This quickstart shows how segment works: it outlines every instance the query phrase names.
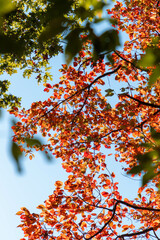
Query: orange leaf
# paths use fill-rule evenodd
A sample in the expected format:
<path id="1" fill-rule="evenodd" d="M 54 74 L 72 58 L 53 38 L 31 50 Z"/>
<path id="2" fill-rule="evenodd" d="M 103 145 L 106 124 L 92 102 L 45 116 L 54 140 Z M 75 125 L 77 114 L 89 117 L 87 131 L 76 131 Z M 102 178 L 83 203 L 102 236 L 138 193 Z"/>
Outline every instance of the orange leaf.
<path id="1" fill-rule="evenodd" d="M 108 192 L 103 191 L 102 193 L 101 193 L 103 197 L 108 197 Z"/>

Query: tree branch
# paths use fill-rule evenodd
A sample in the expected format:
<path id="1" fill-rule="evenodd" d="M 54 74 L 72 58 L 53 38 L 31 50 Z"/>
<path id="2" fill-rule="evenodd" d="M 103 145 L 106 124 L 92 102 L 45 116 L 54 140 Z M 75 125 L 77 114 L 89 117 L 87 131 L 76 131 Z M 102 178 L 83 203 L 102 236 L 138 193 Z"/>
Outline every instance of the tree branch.
<path id="1" fill-rule="evenodd" d="M 146 229 L 142 231 L 131 233 L 130 233 L 126 234 L 128 233 L 120 235 L 115 238 L 115 240 L 119 238 L 120 239 L 124 239 L 124 237 L 130 237 L 144 234 L 150 231 L 154 231 L 153 230 L 152 226 L 151 228 Z"/>
<path id="2" fill-rule="evenodd" d="M 128 94 L 125 94 L 125 96 L 126 96 L 133 100 L 138 102 L 138 103 L 143 105 L 148 106 L 155 108 L 159 108 L 160 110 L 160 105 L 158 105 L 146 102 L 140 100 L 133 97 Z"/>
<path id="3" fill-rule="evenodd" d="M 115 54 L 123 60 L 128 63 L 132 65 L 133 67 L 142 71 L 144 71 L 148 72 L 148 69 L 145 68 L 145 69 L 137 66 L 132 62 L 127 59 L 123 57 L 116 51 L 114 51 Z"/>
<path id="4" fill-rule="evenodd" d="M 108 211 L 112 211 L 113 213 L 113 209 L 110 209 L 106 207 L 102 207 L 97 205 L 91 204 L 86 201 L 78 195 L 79 198 L 88 205 L 91 206 L 95 207 L 96 208 L 104 209 Z"/>
<path id="5" fill-rule="evenodd" d="M 100 229 L 94 234 L 90 237 L 89 238 L 85 238 L 86 240 L 90 240 L 97 235 L 102 232 L 105 227 L 112 221 L 114 217 L 116 212 L 116 208 L 119 203 L 132 208 L 135 209 L 141 210 L 154 211 L 160 212 L 160 209 L 149 208 L 147 207 L 142 207 L 125 202 L 121 200 L 114 199 L 116 202 L 113 208 L 112 213 L 113 211 L 111 218 L 105 223 L 101 229 Z M 149 228 L 144 230 L 143 231 L 129 234 L 130 233 L 126 234 L 120 235 L 116 237 L 116 239 L 120 238 L 123 239 L 124 237 L 128 237 L 133 236 L 140 235 L 152 230 L 153 230 L 153 228 Z"/>
<path id="6" fill-rule="evenodd" d="M 90 240 L 91 239 L 103 231 L 104 228 L 111 222 L 115 215 L 117 204 L 118 206 L 118 202 L 116 202 L 114 206 L 112 211 L 113 211 L 111 218 L 106 222 L 102 228 L 90 237 L 89 238 L 85 238 L 86 240 Z"/>
<path id="7" fill-rule="evenodd" d="M 115 199 L 114 200 L 121 204 L 125 205 L 134 209 L 142 210 L 155 211 L 160 212 L 160 209 L 156 209 L 147 207 L 142 207 L 128 203 L 124 201 Z"/>
<path id="8" fill-rule="evenodd" d="M 88 88 L 88 92 L 87 96 L 86 96 L 82 106 L 81 107 L 73 118 L 72 121 L 72 127 L 73 125 L 73 124 L 76 118 L 81 112 L 85 105 L 89 96 L 90 90 L 90 88 Z"/>
<path id="9" fill-rule="evenodd" d="M 160 239 L 157 235 L 154 229 L 153 228 L 153 232 L 155 236 L 158 240 L 160 240 Z"/>
<path id="10" fill-rule="evenodd" d="M 71 99 L 78 94 L 79 94 L 88 89 L 90 89 L 92 85 L 98 81 L 99 79 L 109 75 L 113 74 L 118 71 L 121 67 L 121 66 L 120 64 L 117 68 L 112 71 L 105 73 L 101 75 L 96 78 L 95 79 L 95 80 L 85 87 L 77 91 L 73 94 L 65 99 L 56 104 L 54 107 L 44 114 L 38 118 L 38 120 L 43 117 L 47 115 L 60 105 L 65 102 Z"/>
<path id="11" fill-rule="evenodd" d="M 134 128 L 141 128 L 142 130 L 143 125 L 148 121 L 150 120 L 148 119 L 147 119 L 143 121 Z M 158 113 L 160 112 L 160 109 L 154 113 L 153 116 L 154 116 Z"/>

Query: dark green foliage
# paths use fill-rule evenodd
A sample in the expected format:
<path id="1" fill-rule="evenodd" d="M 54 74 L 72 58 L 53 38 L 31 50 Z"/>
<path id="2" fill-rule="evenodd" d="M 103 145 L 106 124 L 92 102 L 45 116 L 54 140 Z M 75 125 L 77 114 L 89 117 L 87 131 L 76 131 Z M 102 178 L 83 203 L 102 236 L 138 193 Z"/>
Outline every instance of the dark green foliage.
<path id="1" fill-rule="evenodd" d="M 22 171 L 21 163 L 20 160 L 22 156 L 22 153 L 19 146 L 14 142 L 12 142 L 11 147 L 11 152 L 12 156 L 17 168 L 17 171 L 20 172 Z"/>
<path id="2" fill-rule="evenodd" d="M 138 63 L 139 66 L 142 67 L 146 68 L 149 67 L 155 67 L 152 72 L 151 76 L 150 76 L 148 84 L 150 88 L 154 83 L 155 83 L 160 76 L 160 65 L 159 67 L 160 61 L 160 50 L 158 46 L 159 41 L 159 37 L 157 38 L 153 38 L 152 40 L 151 47 L 147 49 L 145 53 L 142 57 L 140 61 Z"/>
<path id="3" fill-rule="evenodd" d="M 109 89 L 109 88 L 105 90 L 106 94 L 105 97 L 110 97 L 114 95 L 114 89 Z"/>
<path id="4" fill-rule="evenodd" d="M 83 41 L 82 40 L 80 37 L 80 35 L 82 31 L 82 29 L 80 28 L 76 28 L 68 34 L 66 38 L 67 42 L 66 49 L 65 47 L 66 62 L 70 63 L 73 58 L 82 48 Z"/>
<path id="5" fill-rule="evenodd" d="M 143 173 L 142 184 L 143 187 L 146 184 L 155 177 L 160 174 L 160 172 L 158 169 L 160 158 L 160 133 L 155 130 L 155 129 L 151 127 L 150 130 L 153 141 L 152 143 L 146 143 L 142 145 L 145 147 L 146 151 L 144 154 L 140 154 L 136 156 L 138 163 L 139 164 L 135 166 L 127 173 L 132 174 L 138 174 Z"/>
<path id="6" fill-rule="evenodd" d="M 8 90 L 10 83 L 8 80 L 2 80 L 4 81 L 0 81 L 0 108 L 11 108 L 20 106 L 20 102 L 21 98 L 19 98 L 13 95 L 8 93 Z"/>

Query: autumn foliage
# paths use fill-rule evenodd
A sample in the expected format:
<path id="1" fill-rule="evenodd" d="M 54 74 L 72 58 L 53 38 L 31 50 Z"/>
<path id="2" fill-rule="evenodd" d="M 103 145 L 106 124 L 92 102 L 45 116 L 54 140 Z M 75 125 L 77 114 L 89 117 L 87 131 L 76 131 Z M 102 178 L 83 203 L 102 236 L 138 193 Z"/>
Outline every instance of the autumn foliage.
<path id="1" fill-rule="evenodd" d="M 24 239 L 68 240 L 77 239 L 93 240 L 104 239 L 110 240 L 115 239 L 158 239 L 158 230 L 160 226 L 160 197 L 158 189 L 159 185 L 159 173 L 160 169 L 159 160 L 159 138 L 160 130 L 159 126 L 160 110 L 160 85 L 158 80 L 149 87 L 148 82 L 158 64 L 156 61 L 150 66 L 144 64 L 144 53 L 150 49 L 159 49 L 160 20 L 159 11 L 159 2 L 151 0 L 133 0 L 135 1 L 116 2 L 115 6 L 107 12 L 117 21 L 114 26 L 117 31 L 121 30 L 128 34 L 129 38 L 124 44 L 123 49 L 111 51 L 96 59 L 92 59 L 92 42 L 87 38 L 79 55 L 75 57 L 72 65 L 68 66 L 64 64 L 60 70 L 62 76 L 57 84 L 46 83 L 43 91 L 48 92 L 48 100 L 31 103 L 31 109 L 18 111 L 13 109 L 10 113 L 15 115 L 19 120 L 13 128 L 15 134 L 12 140 L 19 145 L 21 150 L 32 159 L 34 149 L 51 153 L 56 158 L 62 158 L 62 168 L 68 173 L 68 177 L 64 183 L 58 180 L 55 183 L 53 194 L 49 196 L 45 203 L 38 206 L 40 214 L 31 213 L 24 207 L 17 213 L 22 220 L 20 226 L 24 232 Z M 118 180 L 113 172 L 109 171 L 108 159 L 111 154 L 113 161 L 122 163 L 124 172 L 134 178 L 135 174 L 144 175 L 142 185 L 138 190 L 136 199 L 124 199 L 118 189 Z M 38 132 L 47 139 L 46 144 L 42 145 L 26 146 L 26 139 L 34 138 Z M 123 87 L 118 91 L 108 87 L 108 78 L 112 87 L 113 76 L 117 82 L 124 82 Z M 110 100 L 113 95 L 117 101 L 115 105 Z M 106 58 L 110 53 L 111 62 Z M 129 225 L 127 218 L 132 219 Z"/>

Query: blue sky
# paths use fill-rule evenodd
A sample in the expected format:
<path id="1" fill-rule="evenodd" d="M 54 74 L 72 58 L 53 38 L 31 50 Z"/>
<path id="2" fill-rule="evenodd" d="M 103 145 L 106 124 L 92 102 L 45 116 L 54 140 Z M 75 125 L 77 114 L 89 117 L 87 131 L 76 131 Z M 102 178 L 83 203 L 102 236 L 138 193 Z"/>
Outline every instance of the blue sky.
<path id="1" fill-rule="evenodd" d="M 8 240 L 17 240 L 23 237 L 23 232 L 16 226 L 20 224 L 20 218 L 14 214 L 21 209 L 19 207 L 27 207 L 32 212 L 38 212 L 36 206 L 43 203 L 46 198 L 53 192 L 54 186 L 54 182 L 57 180 L 65 181 L 67 174 L 61 169 L 61 161 L 58 159 L 54 159 L 52 163 L 48 163 L 41 154 L 36 154 L 36 158 L 31 161 L 27 158 L 23 159 L 23 163 L 24 173 L 20 175 L 17 172 L 15 166 L 11 157 L 8 142 L 10 135 L 10 121 L 11 117 L 5 112 L 0 120 L 0 144 L 1 148 L 0 161 L 0 167 L 1 171 L 0 178 L 0 211 L 1 215 L 0 219 L 1 239 Z M 29 108 L 30 104 L 35 101 L 46 99 L 49 95 L 43 92 L 43 84 L 38 86 L 35 78 L 25 79 L 22 76 L 20 71 L 19 73 L 10 78 L 12 83 L 10 88 L 10 92 L 18 96 L 22 97 L 22 106 Z M 132 199 L 136 196 L 136 191 L 141 182 L 138 181 L 134 181 L 127 178 L 122 175 L 121 164 L 117 164 L 115 165 L 113 157 L 109 157 L 108 162 L 109 170 L 117 173 L 117 181 L 120 182 L 119 188 L 124 197 Z M 54 83 L 58 80 L 60 74 L 58 70 L 64 62 L 62 55 L 52 60 Z M 112 88 L 118 88 L 113 77 L 109 77 Z M 8 78 L 8 76 L 3 76 L 3 79 Z"/>

